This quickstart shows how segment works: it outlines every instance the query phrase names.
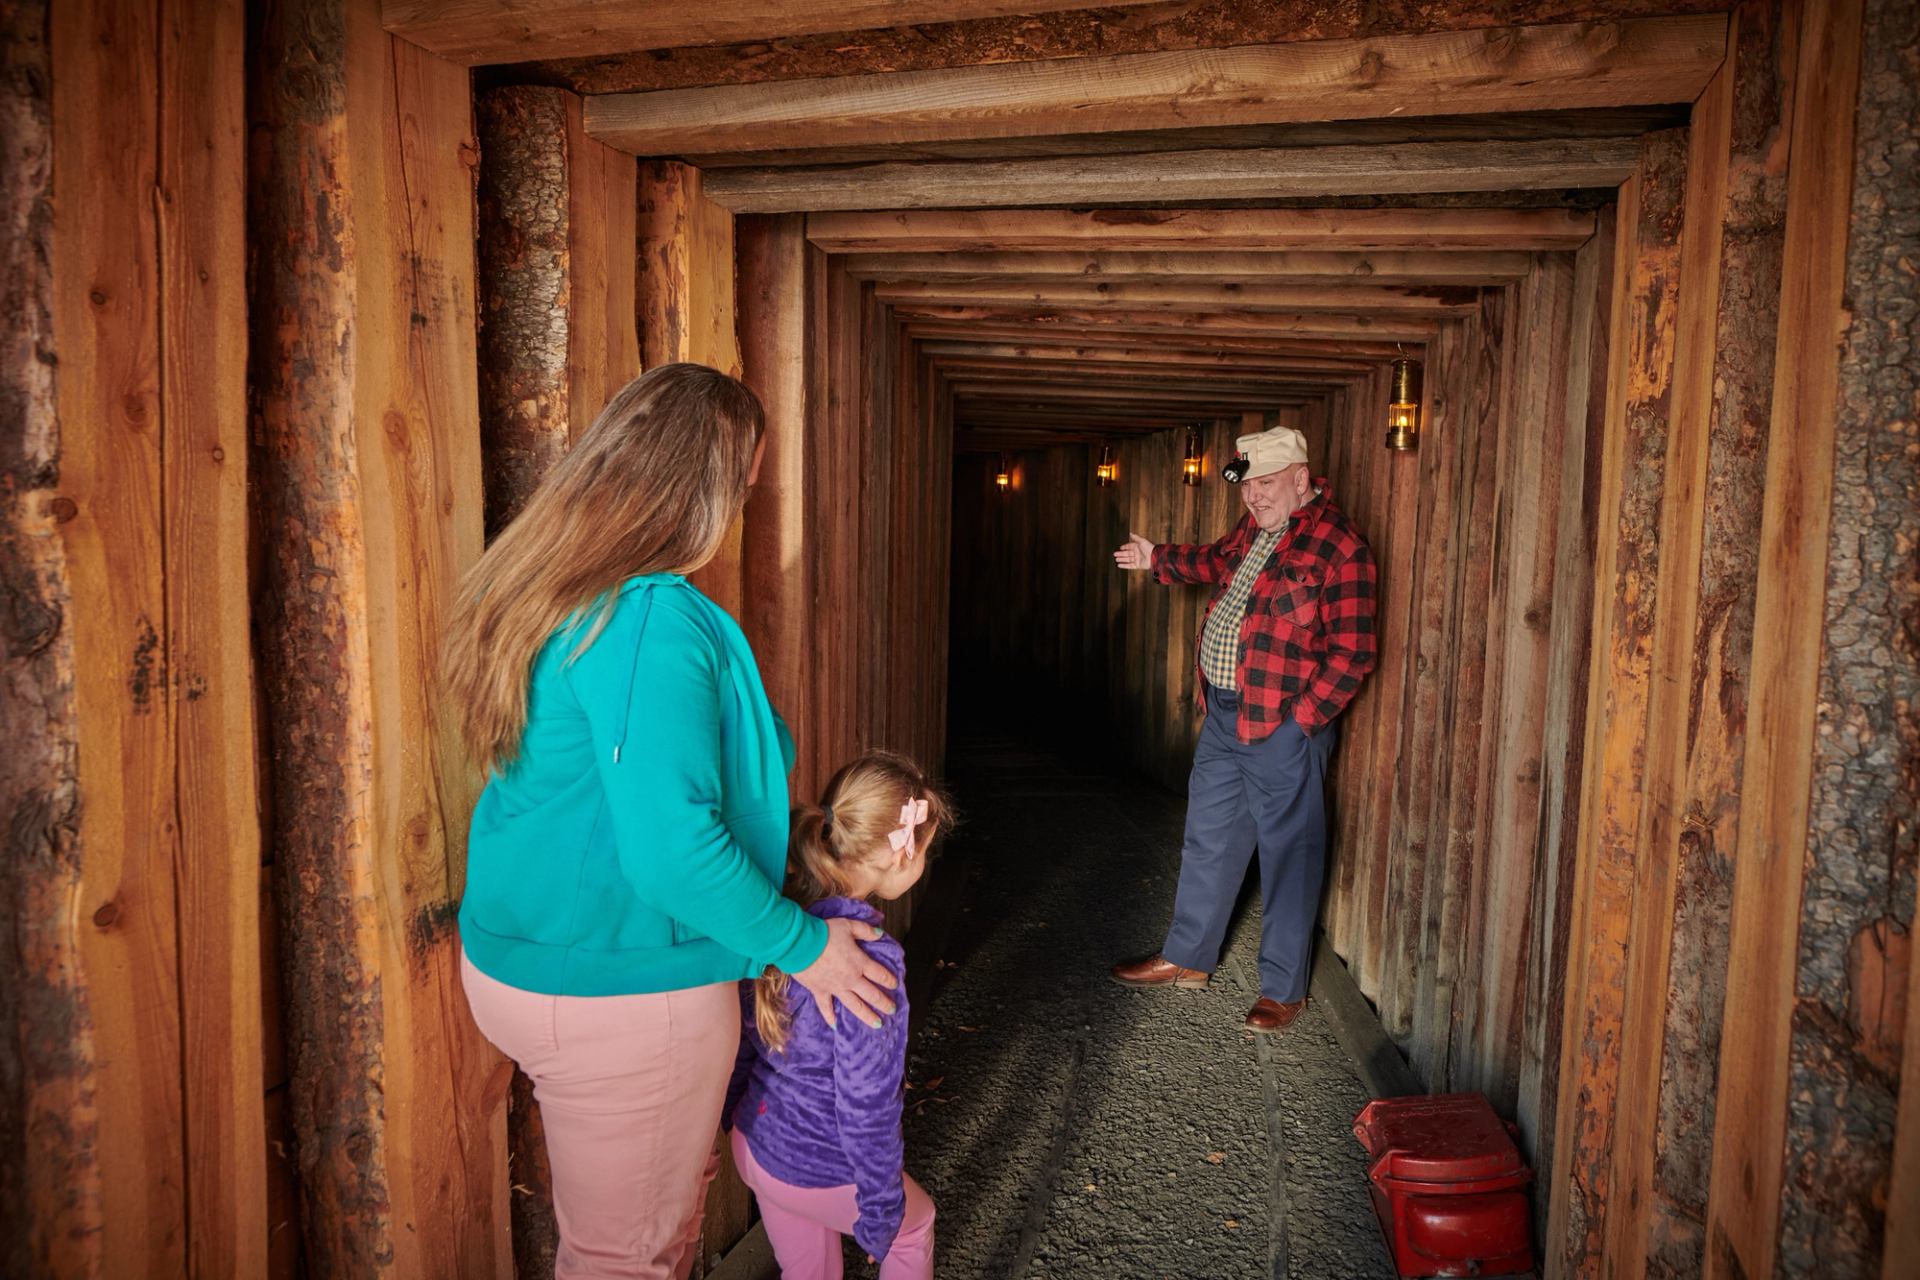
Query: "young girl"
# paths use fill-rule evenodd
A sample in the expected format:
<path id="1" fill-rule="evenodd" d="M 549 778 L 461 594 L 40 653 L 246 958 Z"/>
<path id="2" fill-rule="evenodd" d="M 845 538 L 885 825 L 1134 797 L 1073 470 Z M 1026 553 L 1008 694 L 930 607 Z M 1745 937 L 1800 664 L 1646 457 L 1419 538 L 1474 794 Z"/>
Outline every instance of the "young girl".
<path id="1" fill-rule="evenodd" d="M 842 1234 L 850 1234 L 880 1267 L 881 1280 L 928 1280 L 932 1273 L 934 1205 L 903 1167 L 901 1119 L 908 1019 L 902 947 L 886 936 L 863 946 L 896 978 L 896 1009 L 876 1027 L 850 1017 L 829 1028 L 812 997 L 772 967 L 758 980 L 742 984 L 743 1036 L 726 1112 L 736 1166 L 756 1197 L 784 1280 L 835 1280 L 842 1275 Z M 845 766 L 830 782 L 820 807 L 801 806 L 793 814 L 786 892 L 822 920 L 849 917 L 877 925 L 881 918 L 870 899 L 895 900 L 920 879 L 932 844 L 951 824 L 951 806 L 911 760 L 873 751 Z"/>

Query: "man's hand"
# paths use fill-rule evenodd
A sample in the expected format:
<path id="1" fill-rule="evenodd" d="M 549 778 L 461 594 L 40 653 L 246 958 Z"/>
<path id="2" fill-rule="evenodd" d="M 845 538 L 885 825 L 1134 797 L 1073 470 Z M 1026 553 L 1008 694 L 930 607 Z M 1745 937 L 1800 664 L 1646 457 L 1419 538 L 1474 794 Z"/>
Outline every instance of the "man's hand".
<path id="1" fill-rule="evenodd" d="M 1113 554 L 1118 566 L 1124 570 L 1135 571 L 1149 569 L 1151 565 L 1155 544 L 1136 533 L 1130 533 L 1128 541 Z"/>

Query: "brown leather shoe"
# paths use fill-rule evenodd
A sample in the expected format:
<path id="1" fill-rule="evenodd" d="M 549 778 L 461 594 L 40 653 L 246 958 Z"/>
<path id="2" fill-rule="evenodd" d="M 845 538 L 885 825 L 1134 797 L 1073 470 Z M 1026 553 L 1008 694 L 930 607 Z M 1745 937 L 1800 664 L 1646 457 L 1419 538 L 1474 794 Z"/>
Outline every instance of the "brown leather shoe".
<path id="1" fill-rule="evenodd" d="M 1306 1007 L 1306 998 L 1285 1004 L 1262 996 L 1246 1016 L 1244 1025 L 1249 1030 L 1261 1033 L 1271 1033 L 1286 1029 Z"/>
<path id="2" fill-rule="evenodd" d="M 1109 973 L 1117 983 L 1132 987 L 1153 987 L 1170 985 L 1183 988 L 1203 988 L 1208 984 L 1209 973 L 1177 966 L 1157 954 L 1147 958 L 1113 965 Z"/>

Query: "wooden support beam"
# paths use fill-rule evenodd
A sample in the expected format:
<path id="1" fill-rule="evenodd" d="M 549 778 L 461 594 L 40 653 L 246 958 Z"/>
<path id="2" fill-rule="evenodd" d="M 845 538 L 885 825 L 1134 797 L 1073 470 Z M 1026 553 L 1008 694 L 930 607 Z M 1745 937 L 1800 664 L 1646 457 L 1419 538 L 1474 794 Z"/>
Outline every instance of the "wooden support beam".
<path id="1" fill-rule="evenodd" d="M 593 134 L 636 155 L 768 151 L 805 147 L 1181 127 L 1200 117 L 1213 125 L 1377 118 L 1426 112 L 1442 101 L 1456 114 L 1583 108 L 1692 101 L 1724 56 L 1726 22 L 1721 15 L 1633 19 L 1607 24 L 1567 24 L 1146 54 L 605 96 L 591 103 L 587 122 Z"/>
<path id="2" fill-rule="evenodd" d="M 1593 652 L 1589 671 L 1583 796 L 1571 920 L 1560 1086 L 1548 1235 L 1543 1244 L 1550 1274 L 1582 1274 L 1601 1263 L 1610 1195 L 1634 875 L 1645 800 L 1642 763 L 1647 747 L 1654 625 L 1661 551 L 1658 540 L 1672 385 L 1681 214 L 1685 179 L 1684 133 L 1649 137 L 1645 164 L 1621 193 L 1602 467 L 1598 483 L 1600 555 L 1594 570 Z"/>
<path id="3" fill-rule="evenodd" d="M 921 342 L 918 349 L 929 358 L 960 356 L 989 360 L 1029 362 L 1042 366 L 1084 367 L 1089 364 L 1118 366 L 1113 372 L 1149 372 L 1141 366 L 1176 366 L 1182 370 L 1261 371 L 1288 373 L 1327 372 L 1360 372 L 1381 361 L 1313 354 L 1222 351 L 1206 348 L 1052 345 L 1011 342 L 970 342 L 954 340 Z"/>
<path id="4" fill-rule="evenodd" d="M 704 195 L 701 170 L 672 160 L 648 160 L 640 165 L 639 284 L 640 337 L 644 367 L 650 369 L 666 362 L 687 361 L 707 365 L 737 377 L 742 371 L 737 329 L 733 216 Z M 736 523 L 713 561 L 691 577 L 696 585 L 729 612 L 738 615 L 743 595 L 740 526 Z"/>
<path id="5" fill-rule="evenodd" d="M 946 343 L 957 347 L 995 345 L 1008 348 L 1082 352 L 1090 359 L 1110 358 L 1123 350 L 1144 359 L 1291 359 L 1363 362 L 1390 358 L 1405 351 L 1405 344 L 1322 338 L 1197 337 L 1177 330 L 1100 328 L 1034 330 L 1026 325 L 970 322 L 909 321 L 904 331 L 907 338 L 929 348 Z"/>
<path id="6" fill-rule="evenodd" d="M 478 198 L 478 293 L 481 303 L 479 386 L 483 480 L 490 537 L 518 513 L 547 472 L 617 390 L 640 373 L 635 292 L 637 167 L 634 160 L 585 136 L 578 97 L 567 91 L 539 86 L 508 86 L 481 93 L 474 106 L 481 158 Z M 530 1081 L 516 1069 L 509 1106 L 509 1145 L 515 1192 L 510 1199 L 515 1273 L 526 1280 L 552 1274 L 558 1239 L 543 1129 Z"/>
<path id="7" fill-rule="evenodd" d="M 1103 253 L 1171 251 L 1316 250 L 1364 253 L 1401 250 L 1422 252 L 1576 249 L 1594 233 L 1594 214 L 1572 209 L 1114 209 L 1096 210 L 1022 209 L 819 212 L 807 216 L 807 238 L 833 254 L 919 254 L 990 251 L 1063 252 L 1095 250 Z"/>
<path id="8" fill-rule="evenodd" d="M 474 154 L 468 72 L 385 33 L 369 0 L 297 0 L 263 9 L 251 34 L 247 101 L 253 138 L 251 363 L 262 591 L 256 612 L 273 794 L 271 837 L 280 889 L 287 1031 L 307 1270 L 314 1275 L 511 1275 L 505 1111 L 510 1067 L 478 1034 L 461 994 L 454 922 L 477 778 L 433 705 L 434 657 L 459 576 L 482 550 L 474 263 Z"/>
<path id="9" fill-rule="evenodd" d="M 712 199 L 738 212 L 829 211 L 1070 205 L 1137 205 L 1146 179 L 1154 197 L 1168 202 L 1553 190 L 1614 187 L 1632 170 L 1633 139 L 1598 138 L 1199 150 L 1157 153 L 1145 171 L 1139 157 L 1126 155 L 997 160 L 897 161 L 815 168 L 745 167 L 709 171 L 706 188 Z M 601 132 L 595 135 L 619 146 L 619 135 Z"/>
<path id="10" fill-rule="evenodd" d="M 1050 307 L 1037 304 L 994 306 L 981 303 L 893 300 L 892 311 L 904 319 L 950 325 L 1016 325 L 1029 328 L 1036 338 L 1057 332 L 1171 335 L 1205 340 L 1222 339 L 1304 338 L 1323 341 L 1424 342 L 1438 331 L 1439 319 L 1406 315 L 1344 316 L 1334 314 L 1278 313 L 1219 314 L 1206 312 L 1103 310 Z"/>
<path id="11" fill-rule="evenodd" d="M 1307 285 L 1167 282 L 1106 282 L 1069 279 L 1033 285 L 895 282 L 874 285 L 876 298 L 891 304 L 978 305 L 1025 308 L 1048 307 L 1148 310 L 1159 309 L 1234 315 L 1259 312 L 1314 313 L 1380 316 L 1411 316 L 1428 319 L 1470 312 L 1476 306 L 1479 290 L 1473 286 L 1404 286 L 1346 285 L 1334 288 Z"/>
<path id="12" fill-rule="evenodd" d="M 1215 280 L 1304 283 L 1331 285 L 1486 286 L 1517 280 L 1526 274 L 1531 257 L 1519 251 L 1436 252 L 1412 251 L 1343 252 L 1339 251 L 1111 252 L 1103 250 L 1090 252 L 1014 251 L 958 251 L 845 255 L 846 267 L 856 278 L 886 282 L 1035 283 L 1057 280 L 1193 282 Z"/>
<path id="13" fill-rule="evenodd" d="M 793 36 L 1039 13 L 1083 7 L 1085 0 L 747 0 L 712 6 L 693 6 L 666 0 L 382 0 L 382 19 L 388 31 L 445 58 L 466 65 L 512 63 L 537 58 L 571 58 L 750 41 L 774 41 Z M 1115 9 L 1157 2 L 1153 0 L 1104 0 L 1105 7 Z"/>

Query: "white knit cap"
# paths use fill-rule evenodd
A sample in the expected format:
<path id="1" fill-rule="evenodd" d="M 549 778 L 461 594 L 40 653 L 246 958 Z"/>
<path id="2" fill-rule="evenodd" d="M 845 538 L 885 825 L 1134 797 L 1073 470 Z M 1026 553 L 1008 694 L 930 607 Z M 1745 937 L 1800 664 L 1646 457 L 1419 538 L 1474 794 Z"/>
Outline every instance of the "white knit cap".
<path id="1" fill-rule="evenodd" d="M 1305 437 L 1299 430 L 1283 427 L 1275 427 L 1258 433 L 1239 437 L 1236 443 L 1240 454 L 1246 459 L 1244 467 L 1233 467 L 1238 475 L 1229 474 L 1228 478 L 1236 482 L 1275 473 L 1297 464 L 1307 464 L 1308 456 Z"/>

